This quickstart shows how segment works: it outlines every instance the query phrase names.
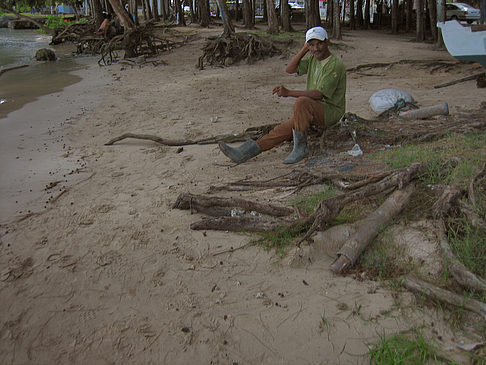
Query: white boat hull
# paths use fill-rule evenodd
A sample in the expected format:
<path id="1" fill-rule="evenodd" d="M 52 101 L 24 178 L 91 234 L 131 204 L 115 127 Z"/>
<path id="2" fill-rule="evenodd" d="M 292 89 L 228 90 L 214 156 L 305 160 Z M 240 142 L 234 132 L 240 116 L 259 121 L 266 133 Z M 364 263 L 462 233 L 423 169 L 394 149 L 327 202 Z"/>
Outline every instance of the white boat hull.
<path id="1" fill-rule="evenodd" d="M 468 61 L 479 62 L 483 68 L 486 68 L 486 31 L 479 31 L 473 32 L 471 27 L 463 27 L 459 22 L 452 20 L 453 21 L 439 22 L 437 25 L 441 30 L 444 43 L 449 53 L 454 57 L 461 60 Z"/>

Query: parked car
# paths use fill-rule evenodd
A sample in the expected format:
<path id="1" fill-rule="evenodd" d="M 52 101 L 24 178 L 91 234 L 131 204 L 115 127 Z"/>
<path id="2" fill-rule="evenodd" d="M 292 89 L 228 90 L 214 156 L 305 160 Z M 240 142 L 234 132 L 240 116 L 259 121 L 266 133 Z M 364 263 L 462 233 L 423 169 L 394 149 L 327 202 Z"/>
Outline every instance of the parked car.
<path id="1" fill-rule="evenodd" d="M 466 21 L 469 25 L 474 21 L 478 21 L 480 18 L 480 10 L 473 7 L 467 4 L 463 3 L 446 3 L 446 19 L 451 20 Z"/>

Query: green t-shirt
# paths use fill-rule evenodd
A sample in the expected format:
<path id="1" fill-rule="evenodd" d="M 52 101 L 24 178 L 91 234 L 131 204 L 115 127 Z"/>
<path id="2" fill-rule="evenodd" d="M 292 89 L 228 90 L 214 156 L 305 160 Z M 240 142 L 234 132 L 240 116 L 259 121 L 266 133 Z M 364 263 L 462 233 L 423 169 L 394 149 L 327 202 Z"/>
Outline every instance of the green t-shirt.
<path id="1" fill-rule="evenodd" d="M 325 125 L 332 125 L 339 121 L 345 111 L 346 75 L 346 69 L 342 61 L 335 55 L 333 54 L 321 62 L 311 55 L 301 60 L 298 66 L 298 74 L 301 75 L 307 74 L 306 90 L 318 90 L 325 96 L 322 100 L 325 106 Z"/>

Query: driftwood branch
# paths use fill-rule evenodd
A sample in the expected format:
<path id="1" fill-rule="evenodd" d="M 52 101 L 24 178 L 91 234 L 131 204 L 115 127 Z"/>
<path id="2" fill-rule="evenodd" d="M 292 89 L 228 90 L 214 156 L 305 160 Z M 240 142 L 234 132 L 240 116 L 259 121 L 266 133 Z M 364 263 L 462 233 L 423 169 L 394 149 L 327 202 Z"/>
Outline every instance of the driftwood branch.
<path id="1" fill-rule="evenodd" d="M 448 269 L 456 281 L 463 287 L 480 291 L 486 292 L 486 282 L 468 270 L 456 257 L 453 253 L 450 247 L 445 230 L 444 223 L 445 222 L 441 221 L 439 227 L 439 239 L 442 253 L 448 265 Z"/>
<path id="2" fill-rule="evenodd" d="M 246 211 L 255 211 L 264 214 L 277 217 L 287 216 L 294 213 L 294 209 L 288 207 L 262 203 L 236 198 L 208 197 L 190 194 L 180 194 L 172 209 L 191 209 L 199 212 L 205 210 L 205 208 L 218 207 L 222 207 L 239 208 Z M 231 214 L 223 214 L 227 216 Z"/>
<path id="3" fill-rule="evenodd" d="M 359 256 L 383 228 L 387 226 L 393 219 L 397 215 L 401 212 L 403 208 L 407 205 L 414 190 L 414 185 L 410 184 L 403 189 L 395 191 L 381 206 L 361 222 L 356 231 L 344 244 L 338 252 L 338 257 L 331 266 L 331 271 L 335 273 L 341 273 L 355 263 Z"/>
<path id="4" fill-rule="evenodd" d="M 271 124 L 258 127 L 247 128 L 244 133 L 239 133 L 216 136 L 206 138 L 197 140 L 171 140 L 152 135 L 145 134 L 125 133 L 108 141 L 105 145 L 112 145 L 117 142 L 129 138 L 145 140 L 150 140 L 159 144 L 170 146 L 202 145 L 207 144 L 214 144 L 223 141 L 227 143 L 244 141 L 249 138 L 254 139 L 260 138 L 275 126 L 275 124 Z"/>
<path id="5" fill-rule="evenodd" d="M 322 224 L 336 217 L 346 204 L 370 196 L 398 187 L 400 189 L 411 181 L 418 173 L 422 167 L 422 163 L 415 163 L 406 168 L 397 170 L 382 180 L 372 185 L 366 186 L 349 194 L 343 194 L 327 199 L 321 200 L 313 213 L 308 217 L 304 223 L 313 223 L 307 233 L 295 244 L 298 246 L 315 232 L 321 228 Z"/>
<path id="6" fill-rule="evenodd" d="M 190 228 L 194 230 L 210 230 L 233 231 L 237 232 L 241 231 L 254 232 L 264 232 L 273 230 L 286 223 L 284 223 L 277 221 L 268 221 L 261 218 L 251 217 L 219 217 L 215 218 L 207 218 L 191 224 Z"/>
<path id="7" fill-rule="evenodd" d="M 468 298 L 446 290 L 442 289 L 431 284 L 418 279 L 411 275 L 409 275 L 404 278 L 403 285 L 406 288 L 417 293 L 424 294 L 433 299 L 437 300 L 459 307 L 464 308 L 480 315 L 486 320 L 486 304 L 476 300 Z"/>
<path id="8" fill-rule="evenodd" d="M 27 63 L 22 65 L 20 65 L 14 66 L 1 68 L 0 71 L 0 75 L 1 75 L 6 72 L 9 71 L 26 67 L 28 67 Z"/>
<path id="9" fill-rule="evenodd" d="M 481 73 L 473 75 L 472 75 L 458 79 L 451 81 L 439 84 L 434 86 L 434 88 L 440 88 L 454 85 L 460 83 L 473 80 L 477 80 L 478 78 L 486 76 L 485 75 L 485 73 Z"/>

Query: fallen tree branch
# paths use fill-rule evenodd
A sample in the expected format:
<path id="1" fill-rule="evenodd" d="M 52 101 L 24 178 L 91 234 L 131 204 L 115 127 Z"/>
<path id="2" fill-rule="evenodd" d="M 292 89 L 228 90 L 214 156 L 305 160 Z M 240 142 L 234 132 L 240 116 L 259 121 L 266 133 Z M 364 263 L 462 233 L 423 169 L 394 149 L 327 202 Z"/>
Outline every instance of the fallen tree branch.
<path id="1" fill-rule="evenodd" d="M 439 226 L 439 240 L 442 252 L 443 255 L 448 265 L 448 269 L 456 281 L 462 286 L 469 289 L 473 289 L 481 292 L 486 292 L 486 282 L 468 270 L 456 257 L 453 253 L 450 247 L 445 230 L 444 222 L 441 219 Z"/>
<path id="2" fill-rule="evenodd" d="M 9 71 L 21 68 L 28 67 L 27 63 L 22 65 L 19 65 L 15 66 L 5 67 L 0 69 L 0 75 L 1 75 L 6 72 Z"/>
<path id="3" fill-rule="evenodd" d="M 358 260 L 359 256 L 383 228 L 387 226 L 392 221 L 395 216 L 399 214 L 408 203 L 415 188 L 413 184 L 410 184 L 403 189 L 395 191 L 380 207 L 367 217 L 361 221 L 354 234 L 348 239 L 337 253 L 338 257 L 330 267 L 333 273 L 341 273 L 345 270 L 353 265 Z"/>
<path id="4" fill-rule="evenodd" d="M 476 80 L 481 77 L 485 76 L 485 73 L 480 73 L 478 74 L 472 75 L 458 79 L 451 81 L 439 84 L 434 86 L 435 89 L 454 85 L 460 83 L 473 80 Z"/>
<path id="5" fill-rule="evenodd" d="M 117 142 L 129 138 L 145 140 L 150 140 L 159 144 L 170 146 L 202 145 L 209 144 L 215 144 L 222 140 L 227 143 L 236 142 L 241 142 L 249 139 L 257 139 L 261 137 L 274 127 L 276 124 L 271 124 L 258 127 L 254 127 L 246 129 L 245 132 L 210 137 L 197 140 L 171 140 L 152 135 L 145 134 L 125 133 L 108 141 L 105 145 L 112 145 Z"/>
<path id="6" fill-rule="evenodd" d="M 476 300 L 468 298 L 440 288 L 431 284 L 418 279 L 409 274 L 404 279 L 402 285 L 406 288 L 417 293 L 424 294 L 433 299 L 441 301 L 471 311 L 480 315 L 486 320 L 486 304 Z"/>
<path id="7" fill-rule="evenodd" d="M 188 194 L 180 194 L 172 208 L 175 209 L 189 209 L 197 211 L 204 211 L 205 208 L 216 207 L 224 207 L 239 208 L 248 211 L 255 211 L 264 214 L 277 217 L 287 216 L 294 213 L 294 209 L 287 207 L 255 202 L 247 200 L 235 198 L 211 197 L 206 197 L 198 195 Z"/>

